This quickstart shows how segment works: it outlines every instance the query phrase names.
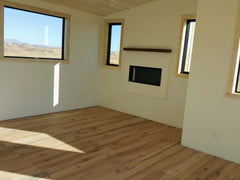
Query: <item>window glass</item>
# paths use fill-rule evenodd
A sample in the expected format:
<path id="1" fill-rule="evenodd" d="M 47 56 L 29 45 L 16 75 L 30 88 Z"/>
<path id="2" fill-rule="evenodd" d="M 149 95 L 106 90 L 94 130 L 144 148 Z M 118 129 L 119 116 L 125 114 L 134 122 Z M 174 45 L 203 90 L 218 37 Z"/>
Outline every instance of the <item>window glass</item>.
<path id="1" fill-rule="evenodd" d="M 240 93 L 240 68 L 238 65 L 238 71 L 237 78 L 235 91 L 236 93 Z"/>
<path id="2" fill-rule="evenodd" d="M 121 31 L 122 27 L 121 23 L 110 23 L 109 26 L 108 44 L 108 52 L 107 61 L 107 65 L 111 65 L 118 66 L 119 64 L 120 55 L 121 39 Z"/>
<path id="3" fill-rule="evenodd" d="M 195 20 L 188 20 L 186 26 L 184 44 L 182 59 L 182 62 L 181 73 L 186 73 L 187 75 L 190 71 L 190 68 L 192 53 L 194 37 L 195 29 Z"/>
<path id="4" fill-rule="evenodd" d="M 4 7 L 4 56 L 7 57 L 30 58 L 55 59 L 60 60 L 64 59 L 64 32 L 65 20 L 64 18 L 33 12 L 14 8 L 10 7 Z"/>

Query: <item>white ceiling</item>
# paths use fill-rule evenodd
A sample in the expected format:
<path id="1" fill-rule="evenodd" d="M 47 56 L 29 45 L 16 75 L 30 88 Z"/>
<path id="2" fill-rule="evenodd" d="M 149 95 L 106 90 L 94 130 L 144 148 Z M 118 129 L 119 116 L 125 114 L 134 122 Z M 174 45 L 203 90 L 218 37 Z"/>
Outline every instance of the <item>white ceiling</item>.
<path id="1" fill-rule="evenodd" d="M 154 1 L 155 0 L 40 0 L 43 1 L 60 5 L 67 7 L 92 13 L 103 16 L 109 15 L 123 10 L 132 8 L 149 2 Z"/>

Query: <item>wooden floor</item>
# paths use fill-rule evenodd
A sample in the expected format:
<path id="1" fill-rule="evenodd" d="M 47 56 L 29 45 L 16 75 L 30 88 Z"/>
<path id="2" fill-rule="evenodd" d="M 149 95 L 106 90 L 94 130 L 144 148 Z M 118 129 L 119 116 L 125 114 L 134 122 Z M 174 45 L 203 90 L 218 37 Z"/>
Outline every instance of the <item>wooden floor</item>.
<path id="1" fill-rule="evenodd" d="M 181 130 L 144 119 L 130 115 L 100 107 L 94 107 L 85 109 L 32 117 L 0 122 L 0 180 L 11 179 L 21 179 L 25 180 L 30 179 L 56 179 L 67 180 L 71 179 L 78 180 L 153 180 L 157 179 L 168 180 L 176 180 L 180 179 L 187 180 L 224 180 L 222 179 L 240 180 L 240 165 L 235 164 L 224 160 L 189 149 L 180 145 L 181 135 Z"/>

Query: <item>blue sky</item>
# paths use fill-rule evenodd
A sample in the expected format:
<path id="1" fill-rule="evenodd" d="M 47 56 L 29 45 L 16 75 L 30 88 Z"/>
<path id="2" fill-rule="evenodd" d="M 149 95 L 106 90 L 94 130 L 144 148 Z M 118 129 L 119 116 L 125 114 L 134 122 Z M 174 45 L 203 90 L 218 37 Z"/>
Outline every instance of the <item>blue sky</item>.
<path id="1" fill-rule="evenodd" d="M 112 34 L 111 41 L 112 39 L 111 47 L 111 51 L 118 52 L 120 51 L 120 47 L 121 35 L 121 25 L 116 25 L 112 26 Z"/>
<path id="2" fill-rule="evenodd" d="M 52 46 L 57 47 L 61 47 L 62 45 L 62 31 L 63 19 L 50 16 L 43 15 L 35 13 L 27 12 L 5 7 L 4 10 L 4 39 L 13 39 L 26 43 L 40 45 Z"/>

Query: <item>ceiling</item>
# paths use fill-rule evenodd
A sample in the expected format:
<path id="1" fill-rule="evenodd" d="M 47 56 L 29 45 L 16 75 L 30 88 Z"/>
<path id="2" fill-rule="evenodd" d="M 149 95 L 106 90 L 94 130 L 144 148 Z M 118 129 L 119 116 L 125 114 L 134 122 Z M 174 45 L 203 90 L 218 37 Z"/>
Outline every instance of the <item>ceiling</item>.
<path id="1" fill-rule="evenodd" d="M 98 14 L 96 15 L 106 16 L 123 10 L 132 8 L 137 6 L 143 4 L 153 1 L 154 0 L 40 0 L 47 2 L 60 5 L 71 8 L 84 11 L 91 13 Z"/>

